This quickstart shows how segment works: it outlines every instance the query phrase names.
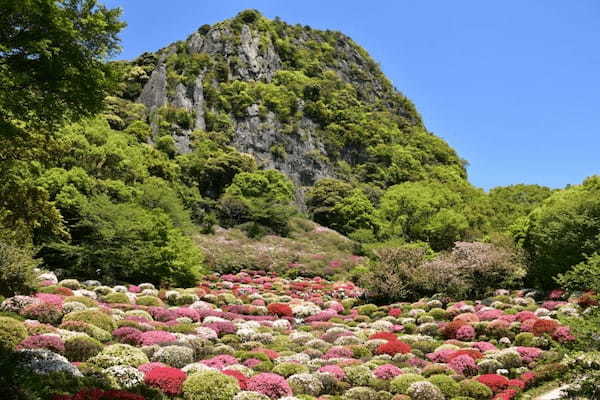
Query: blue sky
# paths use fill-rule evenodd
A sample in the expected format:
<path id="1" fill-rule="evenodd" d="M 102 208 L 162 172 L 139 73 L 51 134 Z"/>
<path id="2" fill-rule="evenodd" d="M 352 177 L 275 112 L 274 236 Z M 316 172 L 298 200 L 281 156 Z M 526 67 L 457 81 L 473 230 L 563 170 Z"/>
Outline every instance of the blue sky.
<path id="1" fill-rule="evenodd" d="M 470 163 L 469 176 L 472 183 L 483 188 L 520 183 L 533 183 L 556 187 L 580 182 L 587 176 L 600 173 L 600 0 L 499 0 L 495 1 L 467 0 L 358 1 L 350 0 L 256 0 L 252 1 L 236 0 L 206 1 L 196 0 L 103 0 L 104 5 L 123 7 L 125 21 L 129 24 L 121 36 L 124 49 L 118 58 L 133 58 L 145 51 L 153 51 L 174 41 L 184 39 L 201 25 L 227 19 L 246 8 L 256 8 L 269 18 L 280 17 L 288 23 L 308 25 L 314 28 L 338 30 L 350 36 L 370 53 L 397 88 L 415 103 L 429 130 L 444 138 Z"/>

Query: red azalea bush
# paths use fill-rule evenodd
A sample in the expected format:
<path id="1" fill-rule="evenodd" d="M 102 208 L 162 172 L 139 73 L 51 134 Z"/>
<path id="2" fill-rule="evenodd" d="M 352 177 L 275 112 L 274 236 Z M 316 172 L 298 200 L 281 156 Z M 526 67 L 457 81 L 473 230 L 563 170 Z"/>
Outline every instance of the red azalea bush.
<path id="1" fill-rule="evenodd" d="M 234 377 L 238 382 L 238 384 L 241 390 L 246 390 L 248 381 L 248 379 L 244 374 L 239 371 L 235 370 L 223 370 L 222 373 L 229 376 Z"/>
<path id="2" fill-rule="evenodd" d="M 532 331 L 536 336 L 540 336 L 544 334 L 553 334 L 556 329 L 560 326 L 559 323 L 553 320 L 539 319 L 533 324 Z"/>
<path id="3" fill-rule="evenodd" d="M 281 317 L 289 317 L 293 316 L 293 312 L 291 308 L 288 304 L 282 303 L 272 303 L 267 306 L 269 313 L 274 314 Z"/>
<path id="4" fill-rule="evenodd" d="M 411 347 L 407 344 L 401 341 L 397 340 L 391 340 L 386 343 L 381 344 L 376 348 L 375 353 L 378 354 L 387 354 L 393 356 L 396 354 L 405 354 L 411 352 Z"/>
<path id="5" fill-rule="evenodd" d="M 479 376 L 475 379 L 479 382 L 489 387 L 494 393 L 498 393 L 508 388 L 509 386 L 509 379 L 501 375 L 495 374 L 487 374 Z"/>
<path id="6" fill-rule="evenodd" d="M 181 393 L 182 384 L 186 378 L 186 374 L 177 368 L 167 367 L 158 367 L 150 370 L 145 376 L 145 383 L 158 388 L 165 393 L 171 395 L 176 395 Z"/>
<path id="7" fill-rule="evenodd" d="M 441 330 L 442 334 L 446 337 L 451 339 L 456 338 L 456 332 L 463 326 L 468 325 L 468 323 L 464 321 L 460 320 L 455 320 L 443 325 L 443 326 Z"/>
<path id="8" fill-rule="evenodd" d="M 378 333 L 373 334 L 368 338 L 369 340 L 380 339 L 389 340 L 387 341 L 397 340 L 397 336 L 394 334 L 390 332 L 376 332 Z"/>

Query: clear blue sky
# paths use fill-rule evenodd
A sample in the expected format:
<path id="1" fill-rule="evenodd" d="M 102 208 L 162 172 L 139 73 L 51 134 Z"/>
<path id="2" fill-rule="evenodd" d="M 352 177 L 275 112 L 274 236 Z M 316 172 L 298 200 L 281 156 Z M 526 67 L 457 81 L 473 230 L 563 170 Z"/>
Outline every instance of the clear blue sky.
<path id="1" fill-rule="evenodd" d="M 299 23 L 316 28 L 342 31 L 364 47 L 381 66 L 394 85 L 415 103 L 429 129 L 446 140 L 470 163 L 469 174 L 472 183 L 483 188 L 519 183 L 534 183 L 557 187 L 580 182 L 586 176 L 600 173 L 600 0 L 498 0 L 494 1 L 432 0 L 393 1 L 316 0 L 220 0 L 103 0 L 104 5 L 123 7 L 125 20 L 129 25 L 121 35 L 124 50 L 118 58 L 133 58 L 145 51 L 153 51 L 174 41 L 183 39 L 203 24 L 216 22 L 233 16 L 243 9 L 256 8 L 269 18 L 279 16 L 288 23 Z"/>

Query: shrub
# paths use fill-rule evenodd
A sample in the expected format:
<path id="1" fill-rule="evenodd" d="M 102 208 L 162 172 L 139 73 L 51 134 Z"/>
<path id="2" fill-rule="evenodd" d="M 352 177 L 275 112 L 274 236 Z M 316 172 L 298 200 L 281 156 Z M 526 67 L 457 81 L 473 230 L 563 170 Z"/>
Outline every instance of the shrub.
<path id="1" fill-rule="evenodd" d="M 66 321 L 60 324 L 60 328 L 63 329 L 77 332 L 81 332 L 85 333 L 93 338 L 98 340 L 102 342 L 106 342 L 112 339 L 111 333 L 105 330 L 93 325 L 87 323 L 82 321 Z"/>
<path id="2" fill-rule="evenodd" d="M 291 308 L 288 304 L 282 303 L 272 303 L 267 306 L 268 311 L 271 313 L 281 317 L 282 316 L 292 317 L 293 316 L 293 312 Z"/>
<path id="3" fill-rule="evenodd" d="M 140 297 L 136 297 L 136 304 L 146 306 L 154 306 L 159 307 L 163 305 L 163 303 L 158 297 L 152 296 L 138 296 Z"/>
<path id="4" fill-rule="evenodd" d="M 103 300 L 107 303 L 126 303 L 126 304 L 130 303 L 129 297 L 124 293 L 120 293 L 116 292 L 118 293 L 111 293 L 103 297 Z"/>
<path id="5" fill-rule="evenodd" d="M 174 334 L 164 331 L 149 331 L 141 333 L 140 337 L 140 341 L 142 345 L 147 346 L 157 344 L 173 342 L 177 340 L 177 338 Z"/>
<path id="6" fill-rule="evenodd" d="M 21 342 L 27 337 L 28 333 L 23 323 L 13 318 L 0 316 L 0 351 L 5 350 L 13 350 Z"/>
<path id="7" fill-rule="evenodd" d="M 166 394 L 171 395 L 176 395 L 181 393 L 182 385 L 186 378 L 186 374 L 177 368 L 163 367 L 152 368 L 146 375 L 144 379 L 146 384 L 157 387 Z"/>
<path id="8" fill-rule="evenodd" d="M 233 400 L 235 394 L 240 390 L 236 379 L 218 372 L 210 372 L 199 373 L 191 375 L 184 382 L 182 388 L 183 395 L 186 400 Z"/>
<path id="9" fill-rule="evenodd" d="M 99 341 L 93 338 L 84 336 L 77 336 L 66 339 L 64 344 L 65 350 L 65 356 L 72 362 L 84 362 L 96 355 L 102 350 L 103 346 Z"/>
<path id="10" fill-rule="evenodd" d="M 28 247 L 20 247 L 0 239 L 0 296 L 10 297 L 16 295 L 26 295 L 35 291 L 37 287 L 37 274 L 35 269 L 41 263 L 33 258 L 33 250 Z"/>
<path id="11" fill-rule="evenodd" d="M 139 386 L 144 382 L 144 375 L 142 372 L 131 366 L 121 365 L 115 365 L 108 368 L 104 369 L 103 373 L 104 373 L 111 387 L 119 389 L 128 389 Z"/>
<path id="12" fill-rule="evenodd" d="M 586 256 L 586 260 L 574 266 L 569 270 L 563 274 L 559 274 L 555 279 L 556 283 L 561 287 L 569 291 L 582 290 L 590 290 L 596 293 L 600 293 L 600 253 L 595 253 L 591 256 Z"/>
<path id="13" fill-rule="evenodd" d="M 42 303 L 30 304 L 20 311 L 22 315 L 29 319 L 33 319 L 37 320 L 42 323 L 55 324 L 60 323 L 63 314 L 62 310 L 60 306 L 44 302 Z"/>
<path id="14" fill-rule="evenodd" d="M 324 389 L 323 385 L 317 376 L 307 373 L 301 373 L 290 376 L 287 380 L 288 383 L 292 389 L 293 393 L 297 395 L 302 394 L 314 396 L 318 396 Z"/>
<path id="15" fill-rule="evenodd" d="M 408 389 L 407 392 L 413 400 L 444 400 L 444 394 L 435 385 L 430 382 L 426 381 L 418 381 L 411 384 Z"/>
<path id="16" fill-rule="evenodd" d="M 373 375 L 379 379 L 390 380 L 402 374 L 402 370 L 394 365 L 390 364 L 385 364 L 377 367 L 373 370 Z"/>
<path id="17" fill-rule="evenodd" d="M 439 374 L 431 376 L 427 379 L 441 390 L 443 394 L 449 398 L 457 397 L 460 393 L 460 386 L 454 379 L 447 375 Z"/>
<path id="18" fill-rule="evenodd" d="M 282 376 L 286 378 L 292 375 L 301 373 L 305 373 L 309 371 L 308 367 L 302 364 L 291 362 L 285 362 L 275 366 L 272 371 L 274 373 Z"/>
<path id="19" fill-rule="evenodd" d="M 106 331 L 111 332 L 116 329 L 116 324 L 111 315 L 109 315 L 101 311 L 97 310 L 85 310 L 81 311 L 77 311 L 69 313 L 63 317 L 63 322 L 68 321 L 81 321 L 93 325 Z"/>
<path id="20" fill-rule="evenodd" d="M 248 391 L 253 391 L 261 393 L 273 399 L 277 399 L 281 397 L 292 395 L 292 391 L 289 385 L 284 378 L 279 375 L 271 373 L 261 373 L 252 377 L 248 380 L 247 387 Z"/>
<path id="21" fill-rule="evenodd" d="M 124 344 L 114 344 L 105 347 L 99 354 L 89 359 L 88 362 L 93 365 L 103 368 L 107 368 L 113 366 L 122 365 L 136 367 L 149 362 L 148 358 L 145 353 L 141 350 L 132 346 Z"/>
<path id="22" fill-rule="evenodd" d="M 486 400 L 491 398 L 493 394 L 492 390 L 483 384 L 471 379 L 467 379 L 460 382 L 459 383 L 461 390 L 461 395 L 473 398 L 477 400 Z"/>
<path id="23" fill-rule="evenodd" d="M 477 381 L 489 387 L 494 393 L 498 393 L 508 388 L 509 384 L 509 379 L 501 375 L 493 374 L 487 374 L 476 377 Z"/>
<path id="24" fill-rule="evenodd" d="M 193 349 L 186 347 L 174 345 L 170 346 L 162 347 L 155 352 L 152 356 L 152 361 L 157 362 L 161 362 L 170 366 L 178 368 L 181 368 L 188 364 L 191 364 L 194 360 L 194 353 Z"/>
<path id="25" fill-rule="evenodd" d="M 18 349 L 47 349 L 57 353 L 64 353 L 65 349 L 64 343 L 60 337 L 51 335 L 45 335 L 36 335 L 30 336 L 25 339 L 19 344 Z"/>
<path id="26" fill-rule="evenodd" d="M 411 352 L 411 347 L 407 344 L 398 340 L 391 340 L 386 343 L 381 344 L 376 348 L 375 353 L 378 354 L 387 354 L 391 356 L 398 354 L 405 354 Z"/>
<path id="27" fill-rule="evenodd" d="M 407 394 L 409 386 L 415 382 L 427 380 L 423 376 L 416 374 L 410 373 L 406 373 L 408 374 L 403 374 L 398 376 L 391 380 L 390 385 L 390 392 L 397 394 Z"/>

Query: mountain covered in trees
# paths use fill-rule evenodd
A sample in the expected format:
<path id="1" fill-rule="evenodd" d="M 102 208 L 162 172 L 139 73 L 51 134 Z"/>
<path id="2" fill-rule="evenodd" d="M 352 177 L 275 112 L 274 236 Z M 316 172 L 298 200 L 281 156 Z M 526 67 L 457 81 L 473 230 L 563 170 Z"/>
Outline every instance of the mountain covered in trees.
<path id="1" fill-rule="evenodd" d="M 95 9 L 85 26 L 67 28 L 49 12 L 42 19 L 29 8 L 15 14 L 21 26 L 44 27 L 43 34 L 24 38 L 8 19 L 3 37 L 10 38 L 2 65 L 10 74 L 0 104 L 6 134 L 2 136 L 0 177 L 2 233 L 8 241 L 27 245 L 45 267 L 70 276 L 118 281 L 148 280 L 165 286 L 191 284 L 207 269 L 235 272 L 245 268 L 274 268 L 292 275 L 331 275 L 357 267 L 353 274 L 367 276 L 361 268 L 383 248 L 418 248 L 420 262 L 451 251 L 457 242 L 486 242 L 508 249 L 531 265 L 528 282 L 552 286 L 552 275 L 543 274 L 548 267 L 558 274 L 594 253 L 595 239 L 590 241 L 584 253 L 573 248 L 582 239 L 576 235 L 562 235 L 559 245 L 547 232 L 564 195 L 539 185 L 517 185 L 495 188 L 487 193 L 469 184 L 464 162 L 446 142 L 427 130 L 413 104 L 391 84 L 365 50 L 343 34 L 269 19 L 252 9 L 214 25 L 202 25 L 186 39 L 128 61 L 103 62 L 105 56 L 119 50 L 117 33 L 122 27 L 116 10 L 76 7 L 61 9 L 75 20 Z M 72 35 L 72 48 L 62 45 L 63 54 L 38 53 L 45 43 L 33 39 L 46 35 L 59 42 Z M 581 204 L 598 188 L 594 177 L 581 186 L 568 189 Z M 570 254 L 547 261 L 550 247 L 557 254 Z M 505 261 L 514 258 L 501 252 L 496 255 Z M 315 236 L 314 232 L 327 232 L 327 239 Z M 49 81 L 48 70 L 59 75 Z M 23 75 L 24 64 L 32 72 Z M 24 256 L 18 251 L 10 257 Z"/>

